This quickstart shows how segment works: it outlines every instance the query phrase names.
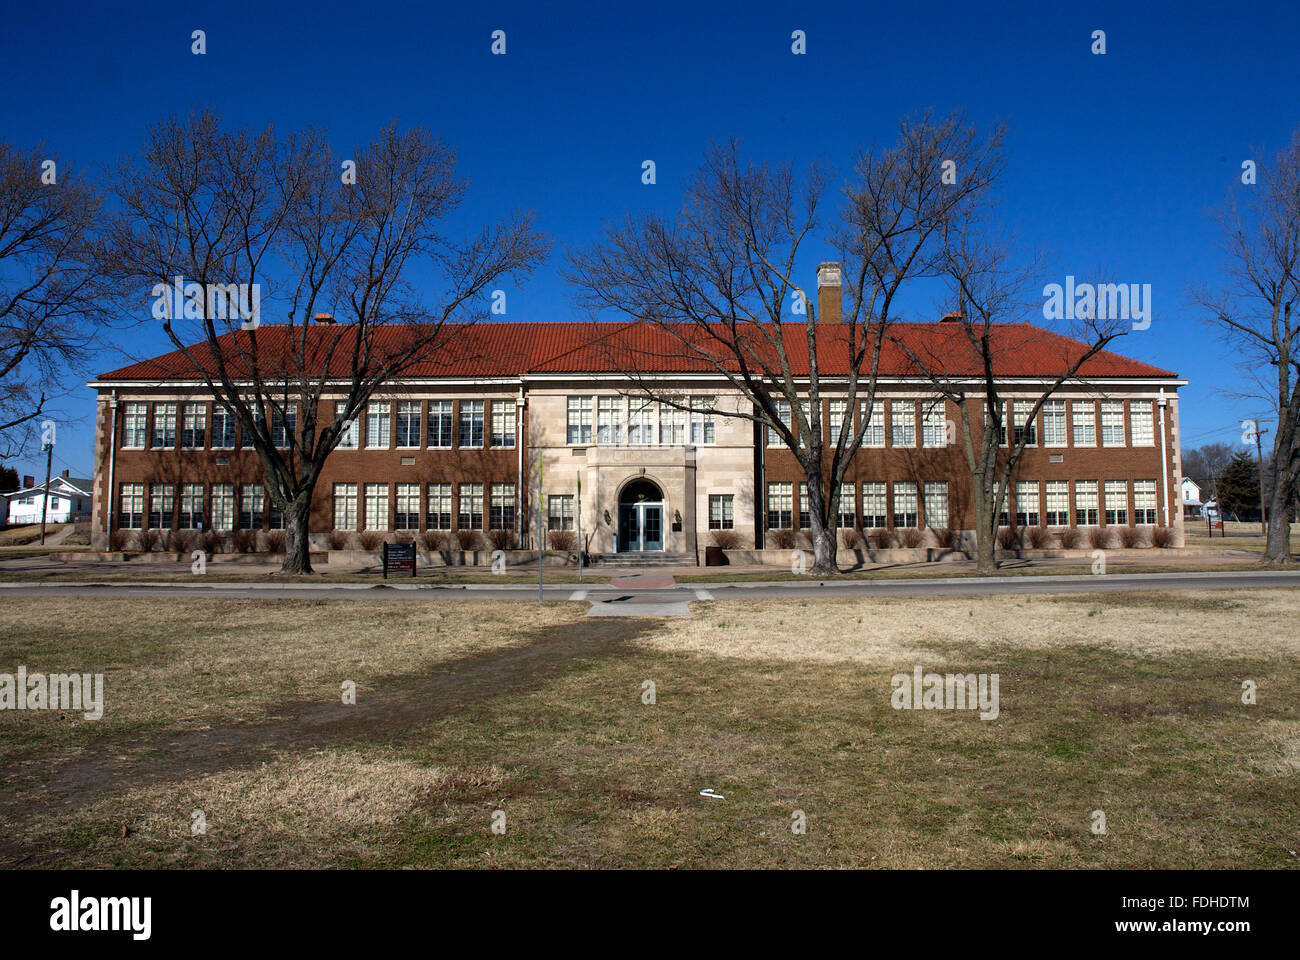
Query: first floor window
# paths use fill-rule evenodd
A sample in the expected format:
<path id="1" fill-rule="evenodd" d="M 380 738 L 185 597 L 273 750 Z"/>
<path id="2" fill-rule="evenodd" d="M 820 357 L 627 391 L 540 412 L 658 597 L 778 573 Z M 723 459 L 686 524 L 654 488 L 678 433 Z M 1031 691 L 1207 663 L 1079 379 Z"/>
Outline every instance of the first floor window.
<path id="1" fill-rule="evenodd" d="M 1157 523 L 1156 512 L 1156 480 L 1134 480 L 1134 515 L 1135 523 L 1153 525 Z"/>
<path id="2" fill-rule="evenodd" d="M 569 530 L 574 529 L 574 503 L 575 497 L 571 495 L 551 495 L 548 499 L 548 530 Z"/>
<path id="3" fill-rule="evenodd" d="M 808 493 L 808 487 L 806 483 L 800 483 L 798 492 L 799 500 L 799 526 L 802 530 L 811 528 L 810 509 Z"/>
<path id="4" fill-rule="evenodd" d="M 233 529 L 235 516 L 235 494 L 234 485 L 230 483 L 213 484 L 212 491 L 212 529 L 220 531 L 228 531 Z"/>
<path id="5" fill-rule="evenodd" d="M 734 528 L 734 514 L 733 495 L 726 494 L 722 495 L 709 495 L 709 530 L 729 530 Z"/>
<path id="6" fill-rule="evenodd" d="M 128 529 L 139 529 L 143 527 L 144 495 L 144 485 L 139 483 L 122 483 L 120 499 L 119 528 Z"/>
<path id="7" fill-rule="evenodd" d="M 927 526 L 937 529 L 946 528 L 949 522 L 948 511 L 948 484 L 944 482 L 927 482 L 924 486 L 924 500 L 925 518 Z"/>
<path id="8" fill-rule="evenodd" d="M 401 401 L 397 403 L 396 424 L 396 445 L 400 448 L 417 448 L 421 446 L 420 401 Z"/>
<path id="9" fill-rule="evenodd" d="M 149 527 L 157 529 L 170 529 L 173 523 L 174 489 L 171 484 L 153 484 L 150 488 Z"/>
<path id="10" fill-rule="evenodd" d="M 886 484 L 882 482 L 863 482 L 862 487 L 863 508 L 863 528 L 887 528 L 887 519 L 888 509 L 887 505 Z"/>
<path id="11" fill-rule="evenodd" d="M 155 448 L 171 448 L 176 446 L 177 409 L 177 403 L 156 403 L 154 407 L 154 426 L 152 442 L 151 446 Z"/>
<path id="12" fill-rule="evenodd" d="M 429 483 L 427 489 L 427 504 L 426 527 L 431 530 L 450 530 L 452 526 L 452 489 L 450 483 Z"/>
<path id="13" fill-rule="evenodd" d="M 254 530 L 261 529 L 263 525 L 265 498 L 264 489 L 261 484 L 241 484 L 240 494 L 238 527 L 243 530 Z"/>
<path id="14" fill-rule="evenodd" d="M 147 416 L 148 405 L 144 403 L 125 403 L 122 447 L 130 448 L 144 448 L 146 444 Z"/>
<path id="15" fill-rule="evenodd" d="M 589 445 L 591 441 L 592 419 L 592 397 L 569 397 L 567 401 L 567 419 L 566 442 L 571 445 Z"/>
<path id="16" fill-rule="evenodd" d="M 1106 525 L 1127 525 L 1128 519 L 1127 498 L 1128 500 L 1127 481 L 1119 480 L 1107 480 L 1104 484 Z"/>
<path id="17" fill-rule="evenodd" d="M 491 485 L 490 502 L 489 528 L 495 530 L 512 530 L 515 522 L 515 483 L 495 483 Z"/>
<path id="18" fill-rule="evenodd" d="M 891 423 L 891 443 L 893 447 L 911 448 L 916 446 L 915 402 L 910 400 L 892 400 L 890 409 Z"/>
<path id="19" fill-rule="evenodd" d="M 468 483 L 459 485 L 458 512 L 458 530 L 481 530 L 483 526 L 483 499 L 484 495 L 482 483 Z"/>
<path id="20" fill-rule="evenodd" d="M 1021 481 L 1016 483 L 1016 527 L 1035 527 L 1039 525 L 1039 500 L 1038 483 L 1034 481 Z"/>
<path id="21" fill-rule="evenodd" d="M 357 527 L 357 485 L 353 483 L 335 483 L 333 487 L 334 529 L 341 531 L 355 531 Z"/>
<path id="22" fill-rule="evenodd" d="M 387 483 L 366 483 L 365 488 L 365 521 L 367 530 L 389 530 L 389 488 Z"/>
<path id="23" fill-rule="evenodd" d="M 899 528 L 915 528 L 919 526 L 917 507 L 917 486 L 915 482 L 894 482 L 893 487 L 893 511 L 894 527 Z"/>
<path id="24" fill-rule="evenodd" d="M 843 529 L 854 529 L 856 525 L 856 499 L 854 485 L 850 483 L 843 483 L 840 488 L 836 513 L 837 517 L 836 526 Z"/>
<path id="25" fill-rule="evenodd" d="M 767 529 L 791 529 L 793 525 L 793 506 L 792 499 L 793 495 L 792 484 L 788 483 L 768 483 L 767 488 Z"/>
<path id="26" fill-rule="evenodd" d="M 394 529 L 401 530 L 419 530 L 419 518 L 420 504 L 419 485 L 414 483 L 397 483 L 395 490 L 395 502 Z"/>
<path id="27" fill-rule="evenodd" d="M 1076 526 L 1096 525 L 1098 521 L 1098 485 L 1096 481 L 1082 480 L 1075 482 L 1075 508 Z"/>
<path id="28" fill-rule="evenodd" d="M 205 403 L 189 403 L 184 406 L 182 425 L 181 447 L 194 449 L 205 447 L 207 410 Z"/>
<path id="29" fill-rule="evenodd" d="M 511 448 L 515 447 L 516 441 L 515 418 L 515 403 L 510 400 L 495 400 L 491 402 L 492 426 L 491 445 L 494 447 Z"/>
<path id="30" fill-rule="evenodd" d="M 184 529 L 200 529 L 204 523 L 204 488 L 202 484 L 183 484 L 181 488 L 179 522 L 179 528 Z"/>
<path id="31" fill-rule="evenodd" d="M 1048 481 L 1045 485 L 1046 507 L 1046 522 L 1048 526 L 1069 526 L 1069 509 L 1068 481 Z"/>

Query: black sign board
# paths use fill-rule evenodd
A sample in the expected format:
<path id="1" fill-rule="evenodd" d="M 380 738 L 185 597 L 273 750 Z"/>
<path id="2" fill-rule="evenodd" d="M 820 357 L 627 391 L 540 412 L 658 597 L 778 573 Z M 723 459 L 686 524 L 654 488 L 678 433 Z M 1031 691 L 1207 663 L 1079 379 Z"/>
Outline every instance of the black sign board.
<path id="1" fill-rule="evenodd" d="M 404 544 L 392 544 L 385 542 L 382 549 L 383 577 L 386 579 L 390 570 L 397 571 L 409 570 L 412 577 L 416 577 L 416 549 L 414 543 Z"/>

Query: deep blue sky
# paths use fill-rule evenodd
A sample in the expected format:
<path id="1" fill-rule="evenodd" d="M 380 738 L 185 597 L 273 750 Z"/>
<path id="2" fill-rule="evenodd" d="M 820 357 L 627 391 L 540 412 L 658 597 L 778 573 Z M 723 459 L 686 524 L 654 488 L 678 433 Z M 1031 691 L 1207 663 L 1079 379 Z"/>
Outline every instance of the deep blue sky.
<path id="1" fill-rule="evenodd" d="M 846 172 L 858 146 L 892 139 L 898 117 L 919 110 L 961 108 L 982 125 L 1000 117 L 1011 125 L 1004 215 L 1024 239 L 1052 252 L 1044 283 L 1103 270 L 1117 281 L 1153 284 L 1154 323 L 1118 341 L 1118 351 L 1172 369 L 1192 382 L 1182 391 L 1183 445 L 1239 440 L 1238 418 L 1266 412 L 1260 404 L 1223 397 L 1242 382 L 1231 357 L 1189 307 L 1188 284 L 1216 278 L 1222 260 L 1208 211 L 1239 185 L 1240 161 L 1280 148 L 1300 122 L 1300 4 L 898 4 L 618 4 L 589 9 L 564 3 L 391 5 L 371 3 L 166 3 L 9 5 L 0 42 L 0 137 L 24 147 L 45 140 L 66 161 L 92 167 L 136 148 L 147 126 L 169 113 L 211 104 L 233 125 L 325 126 L 340 149 L 364 142 L 387 119 L 425 125 L 454 144 L 473 183 L 462 226 L 530 206 L 558 243 L 551 264 L 510 300 L 509 320 L 554 320 L 574 316 L 559 269 L 563 244 L 584 242 L 608 218 L 630 208 L 676 206 L 678 184 L 710 143 L 736 134 L 755 156 L 804 162 L 821 156 Z M 82 389 L 65 402 L 56 466 L 90 474 L 93 395 Z M 160 350 L 161 333 L 145 328 L 112 334 L 92 369 L 97 373 Z M 796 27 L 808 33 L 808 55 L 792 56 L 790 34 Z M 507 30 L 508 55 L 490 56 L 490 32 Z M 189 53 L 193 29 L 207 31 L 207 56 Z M 658 186 L 639 182 L 644 159 L 658 163 Z M 1108 54 L 1090 54 L 1092 30 L 1106 30 Z M 916 319 L 928 316 L 929 296 L 908 305 Z M 808 285 L 822 249 L 808 256 Z M 41 472 L 33 459 L 20 472 Z"/>

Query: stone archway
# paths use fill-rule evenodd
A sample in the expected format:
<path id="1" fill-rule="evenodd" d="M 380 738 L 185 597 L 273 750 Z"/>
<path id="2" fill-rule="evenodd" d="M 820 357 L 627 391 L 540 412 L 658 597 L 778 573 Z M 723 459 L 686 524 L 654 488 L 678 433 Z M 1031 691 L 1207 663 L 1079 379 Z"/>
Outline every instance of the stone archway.
<path id="1" fill-rule="evenodd" d="M 653 481 L 639 476 L 625 484 L 619 492 L 618 501 L 617 552 L 661 552 L 664 548 L 664 496 L 661 487 Z"/>

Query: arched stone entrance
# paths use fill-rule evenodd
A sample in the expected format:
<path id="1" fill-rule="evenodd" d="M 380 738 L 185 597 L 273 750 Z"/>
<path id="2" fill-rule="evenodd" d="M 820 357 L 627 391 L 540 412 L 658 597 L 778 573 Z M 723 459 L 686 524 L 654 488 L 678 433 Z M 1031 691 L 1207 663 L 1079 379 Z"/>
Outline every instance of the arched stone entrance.
<path id="1" fill-rule="evenodd" d="M 664 549 L 663 496 L 661 488 L 651 480 L 639 478 L 626 484 L 619 493 L 618 506 L 617 551 L 622 552 L 659 552 Z"/>

